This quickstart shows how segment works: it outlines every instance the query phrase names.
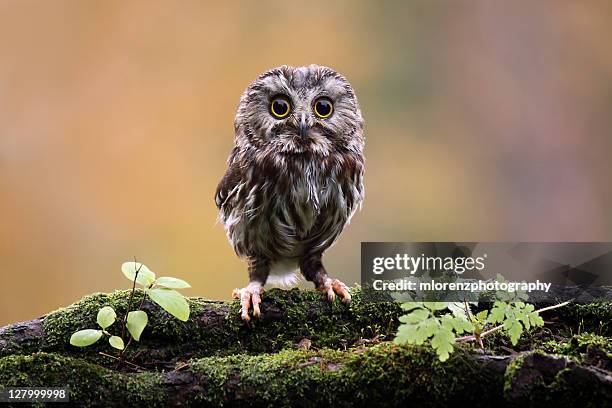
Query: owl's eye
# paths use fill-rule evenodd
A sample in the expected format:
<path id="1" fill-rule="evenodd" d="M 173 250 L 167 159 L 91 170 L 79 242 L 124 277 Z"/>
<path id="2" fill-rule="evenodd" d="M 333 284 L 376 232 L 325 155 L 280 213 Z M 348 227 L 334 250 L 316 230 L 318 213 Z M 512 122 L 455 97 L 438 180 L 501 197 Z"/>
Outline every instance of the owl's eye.
<path id="1" fill-rule="evenodd" d="M 287 98 L 283 96 L 280 96 L 273 99 L 270 105 L 270 110 L 272 114 L 275 118 L 281 119 L 287 117 L 291 110 L 291 105 Z"/>
<path id="2" fill-rule="evenodd" d="M 314 104 L 314 111 L 317 116 L 324 119 L 330 117 L 333 112 L 333 103 L 327 98 L 323 97 L 316 100 Z"/>

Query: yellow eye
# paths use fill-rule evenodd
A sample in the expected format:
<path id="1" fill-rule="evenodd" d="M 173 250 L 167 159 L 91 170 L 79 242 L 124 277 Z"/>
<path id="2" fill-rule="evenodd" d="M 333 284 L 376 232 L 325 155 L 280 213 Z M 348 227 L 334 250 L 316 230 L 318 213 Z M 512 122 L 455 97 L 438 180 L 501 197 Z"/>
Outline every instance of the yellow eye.
<path id="1" fill-rule="evenodd" d="M 290 113 L 291 109 L 291 105 L 286 97 L 280 96 L 273 99 L 270 105 L 270 110 L 273 116 L 279 119 L 285 118 Z"/>
<path id="2" fill-rule="evenodd" d="M 314 111 L 317 116 L 324 119 L 330 117 L 333 112 L 333 103 L 327 98 L 322 97 L 316 100 L 314 104 Z"/>

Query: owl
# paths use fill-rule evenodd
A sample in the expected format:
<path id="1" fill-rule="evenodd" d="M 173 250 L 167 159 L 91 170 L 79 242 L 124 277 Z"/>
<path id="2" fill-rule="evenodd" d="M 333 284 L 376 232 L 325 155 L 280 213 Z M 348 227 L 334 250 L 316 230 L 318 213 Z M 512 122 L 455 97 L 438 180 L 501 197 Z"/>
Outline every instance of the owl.
<path id="1" fill-rule="evenodd" d="M 249 284 L 242 289 L 234 289 L 233 296 L 240 299 L 242 320 L 249 321 L 251 306 L 254 319 L 260 316 L 260 297 L 264 285 L 290 286 L 298 280 L 297 270 L 332 302 L 337 295 L 347 304 L 352 298 L 345 284 L 329 276 L 322 262 L 323 254 L 337 239 L 363 201 L 364 149 L 363 119 L 354 90 L 343 76 L 328 67 L 311 65 L 306 67 L 281 66 L 261 74 L 242 94 L 234 121 L 235 143 L 228 159 L 228 168 L 216 190 L 215 201 L 229 240 L 237 255 L 248 263 Z"/>

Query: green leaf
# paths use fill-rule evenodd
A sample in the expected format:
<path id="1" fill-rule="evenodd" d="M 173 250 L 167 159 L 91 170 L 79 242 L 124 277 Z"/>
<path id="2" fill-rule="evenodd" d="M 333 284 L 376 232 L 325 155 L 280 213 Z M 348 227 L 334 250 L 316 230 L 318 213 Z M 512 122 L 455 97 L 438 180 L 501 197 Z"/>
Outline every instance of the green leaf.
<path id="1" fill-rule="evenodd" d="M 128 313 L 127 320 L 127 328 L 134 340 L 139 341 L 142 332 L 146 326 L 148 322 L 148 318 L 147 314 L 143 311 L 132 311 Z"/>
<path id="2" fill-rule="evenodd" d="M 109 338 L 109 342 L 111 346 L 117 349 L 122 350 L 125 348 L 124 343 L 121 337 L 116 336 L 112 336 Z"/>
<path id="3" fill-rule="evenodd" d="M 123 263 L 121 269 L 123 274 L 132 282 L 136 279 L 136 282 L 144 287 L 148 287 L 154 282 L 156 277 L 154 273 L 145 265 L 141 263 L 131 261 Z M 138 271 L 138 274 L 136 278 L 136 271 Z"/>
<path id="4" fill-rule="evenodd" d="M 462 316 L 467 318 L 467 314 L 466 307 L 465 303 L 461 302 L 447 302 L 447 307 L 453 314 L 454 315 L 458 317 Z"/>
<path id="5" fill-rule="evenodd" d="M 424 306 L 433 311 L 446 309 L 447 305 L 445 302 L 423 302 Z"/>
<path id="6" fill-rule="evenodd" d="M 429 311 L 422 309 L 415 309 L 410 313 L 399 318 L 400 322 L 405 323 L 412 324 L 417 323 L 429 317 L 430 313 Z"/>
<path id="7" fill-rule="evenodd" d="M 487 319 L 489 312 L 488 310 L 484 310 L 476 314 L 476 319 L 481 322 L 483 322 Z"/>
<path id="8" fill-rule="evenodd" d="M 429 302 L 423 304 L 429 309 L 415 309 L 410 313 L 404 316 L 400 317 L 401 324 L 398 329 L 394 342 L 396 344 L 414 344 L 419 345 L 424 343 L 427 339 L 431 338 L 431 344 L 441 361 L 447 360 L 450 354 L 454 349 L 453 345 L 456 339 L 456 333 L 462 333 L 466 331 L 474 332 L 475 328 L 472 322 L 467 319 L 464 314 L 458 316 L 448 313 L 440 317 L 434 315 L 434 310 L 440 310 L 447 307 L 441 307 L 445 304 L 441 302 Z"/>
<path id="9" fill-rule="evenodd" d="M 449 354 L 454 350 L 453 343 L 455 342 L 455 338 L 451 331 L 441 330 L 434 334 L 431 343 L 432 347 L 435 349 L 440 361 L 445 361 L 449 358 Z"/>
<path id="10" fill-rule="evenodd" d="M 418 308 L 423 308 L 423 306 L 422 302 L 406 302 L 402 304 L 401 303 L 401 308 L 405 311 L 409 311 Z"/>
<path id="11" fill-rule="evenodd" d="M 189 306 L 184 296 L 172 289 L 164 288 L 157 288 L 148 291 L 150 298 L 162 308 L 177 318 L 182 321 L 187 321 L 190 313 Z"/>
<path id="12" fill-rule="evenodd" d="M 544 321 L 540 315 L 539 317 L 539 313 L 535 312 L 529 314 L 529 318 L 531 325 L 535 327 L 539 327 L 544 325 Z"/>
<path id="13" fill-rule="evenodd" d="M 190 288 L 191 287 L 186 281 L 179 279 L 171 277 L 159 277 L 155 282 L 155 284 L 169 288 L 180 289 L 186 288 Z"/>
<path id="14" fill-rule="evenodd" d="M 419 345 L 422 344 L 438 330 L 440 326 L 437 318 L 432 317 L 427 319 L 405 324 L 399 326 L 395 341 L 396 344 L 415 344 Z M 426 312 L 429 316 L 429 312 L 422 310 L 418 310 L 414 312 Z"/>
<path id="15" fill-rule="evenodd" d="M 455 317 L 451 319 L 451 322 L 453 326 L 454 331 L 458 334 L 460 334 L 464 332 L 473 332 L 475 328 L 473 324 L 473 323 L 462 317 Z"/>
<path id="16" fill-rule="evenodd" d="M 507 305 L 505 302 L 497 301 L 496 301 L 493 308 L 490 313 L 487 319 L 488 322 L 492 323 L 503 322 L 505 319 Z"/>
<path id="17" fill-rule="evenodd" d="M 101 330 L 90 329 L 81 330 L 73 333 L 70 339 L 70 344 L 74 346 L 81 347 L 85 347 L 93 344 L 99 340 L 102 337 L 103 333 Z"/>
<path id="18" fill-rule="evenodd" d="M 509 334 L 512 345 L 516 345 L 522 333 L 523 329 L 521 325 L 518 321 L 514 320 L 509 320 L 504 323 L 504 328 L 508 334 Z"/>
<path id="19" fill-rule="evenodd" d="M 421 324 L 417 326 L 417 330 L 415 336 L 415 344 L 422 344 L 430 337 L 440 329 L 440 324 L 438 323 L 438 319 L 433 318 L 426 320 Z"/>
<path id="20" fill-rule="evenodd" d="M 522 314 L 519 316 L 517 316 L 517 320 L 521 321 L 523 325 L 525 330 L 529 330 L 531 326 L 529 316 L 526 314 Z"/>
<path id="21" fill-rule="evenodd" d="M 394 340 L 395 344 L 405 345 L 406 344 L 414 344 L 414 341 L 416 329 L 416 325 L 401 325 L 398 329 L 398 331 Z"/>
<path id="22" fill-rule="evenodd" d="M 98 311 L 97 317 L 97 321 L 98 325 L 104 329 L 108 328 L 110 326 L 114 323 L 116 318 L 116 314 L 113 308 L 109 306 L 105 306 Z"/>

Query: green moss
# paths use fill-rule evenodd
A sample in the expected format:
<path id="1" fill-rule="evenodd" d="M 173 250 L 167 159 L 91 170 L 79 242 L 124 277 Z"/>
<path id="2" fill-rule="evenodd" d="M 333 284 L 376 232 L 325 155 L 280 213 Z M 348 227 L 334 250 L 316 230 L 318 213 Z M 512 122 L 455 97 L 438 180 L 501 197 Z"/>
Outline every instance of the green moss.
<path id="1" fill-rule="evenodd" d="M 571 356 L 579 356 L 586 353 L 590 349 L 595 348 L 604 352 L 610 356 L 612 356 L 612 338 L 601 336 L 590 333 L 581 333 L 583 334 L 576 335 L 571 338 L 569 342 L 554 345 L 551 352 Z"/>
<path id="2" fill-rule="evenodd" d="M 405 348 L 386 343 L 366 349 L 352 349 L 348 351 L 324 350 L 317 351 L 285 350 L 275 354 L 239 355 L 193 359 L 187 369 L 177 373 L 152 373 L 132 374 L 118 373 L 79 359 L 48 353 L 36 353 L 30 356 L 8 356 L 0 359 L 0 387 L 17 386 L 69 386 L 72 405 L 85 406 L 160 406 L 179 401 L 187 406 L 281 406 L 363 406 L 367 405 L 388 406 L 402 406 L 407 403 L 446 406 L 456 398 L 469 402 L 477 400 L 484 403 L 497 396 L 494 384 L 501 390 L 501 382 L 492 377 L 492 373 L 462 351 L 453 356 L 447 363 L 440 363 L 429 349 L 417 347 Z M 171 380 L 182 375 L 178 382 Z M 186 388 L 176 389 L 177 384 Z M 490 394 L 485 394 L 485 385 Z"/>
<path id="3" fill-rule="evenodd" d="M 19 355 L 0 358 L 0 387 L 19 386 L 69 386 L 72 405 L 85 406 L 162 406 L 180 403 L 186 406 L 242 406 L 246 407 L 333 406 L 415 406 L 444 407 L 454 405 L 459 401 L 466 406 L 539 406 L 555 402 L 556 406 L 599 406 L 610 398 L 610 389 L 594 381 L 587 369 L 561 358 L 555 358 L 542 353 L 532 353 L 518 357 L 503 371 L 495 360 L 480 359 L 466 349 L 458 348 L 445 363 L 440 362 L 429 347 L 400 347 L 387 342 L 367 348 L 352 348 L 346 351 L 324 349 L 315 351 L 288 349 L 274 354 L 215 356 L 194 359 L 181 371 L 162 373 L 119 373 L 79 359 L 51 353 L 38 353 L 28 356 Z"/>
<path id="4" fill-rule="evenodd" d="M 19 355 L 0 358 L 0 388 L 7 387 L 70 387 L 70 401 L 72 406 L 137 406 L 144 405 L 153 407 L 158 406 L 165 406 L 165 395 L 160 380 L 160 374 L 152 373 L 145 373 L 135 376 L 118 373 L 78 359 L 47 353 L 36 353 L 27 356 Z"/>
<path id="5" fill-rule="evenodd" d="M 360 290 L 352 290 L 353 299 L 349 307 L 339 302 L 329 303 L 324 294 L 313 291 L 301 291 L 297 289 L 286 291 L 274 289 L 264 293 L 263 301 L 269 300 L 268 308 L 263 311 L 283 314 L 282 318 L 273 320 L 265 318 L 260 321 L 254 320 L 247 324 L 239 319 L 239 302 L 232 303 L 231 315 L 227 318 L 231 321 L 231 326 L 244 349 L 253 352 L 268 352 L 288 347 L 292 347 L 303 338 L 310 339 L 314 347 L 344 348 L 361 338 L 370 338 L 376 335 L 391 336 L 397 328 L 397 318 L 402 313 L 397 303 L 386 303 L 374 304 L 362 301 Z"/>
<path id="6" fill-rule="evenodd" d="M 555 314 L 565 323 L 573 327 L 575 331 L 583 331 L 596 333 L 605 336 L 612 336 L 612 304 L 605 299 L 586 304 L 571 304 L 562 308 L 557 310 Z"/>
<path id="7" fill-rule="evenodd" d="M 76 331 L 87 328 L 98 328 L 96 321 L 98 310 L 104 306 L 112 306 L 120 317 L 124 315 L 127 308 L 127 301 L 129 297 L 129 291 L 116 291 L 112 293 L 94 293 L 69 306 L 57 310 L 48 314 L 43 321 L 43 326 L 45 334 L 45 341 L 44 348 L 58 350 L 69 348 L 69 341 L 70 335 Z M 120 328 L 117 322 L 108 329 L 111 333 L 116 334 Z M 138 291 L 135 295 L 135 303 L 141 299 L 142 292 Z"/>
<path id="8" fill-rule="evenodd" d="M 503 391 L 506 399 L 510 399 L 510 394 L 513 390 L 514 386 L 513 382 L 517 374 L 520 370 L 524 364 L 525 361 L 522 355 L 515 358 L 506 368 L 504 375 L 504 382 Z"/>
<path id="9" fill-rule="evenodd" d="M 612 368 L 612 338 L 601 336 L 590 333 L 581 333 L 583 334 L 575 335 L 565 342 L 550 341 L 543 344 L 542 349 L 547 352 L 571 357 L 582 363 L 594 365 L 608 370 Z"/>
<path id="10" fill-rule="evenodd" d="M 194 357 L 240 353 L 271 352 L 293 347 L 304 338 L 310 339 L 314 347 L 345 348 L 361 338 L 370 338 L 377 335 L 390 337 L 397 329 L 397 319 L 401 311 L 396 303 L 370 303 L 362 301 L 360 290 L 353 290 L 353 301 L 349 307 L 337 301 L 331 305 L 322 293 L 310 291 L 272 289 L 263 293 L 263 318 L 246 323 L 239 318 L 239 301 L 228 303 L 206 301 L 198 298 L 190 298 L 191 318 L 186 322 L 179 321 L 151 302 L 145 300 L 143 308 L 149 315 L 149 324 L 145 329 L 139 343 L 133 343 L 127 354 L 128 359 L 136 358 L 137 363 L 167 360 L 179 356 L 184 360 Z M 43 323 L 45 338 L 41 351 L 59 351 L 100 363 L 107 362 L 98 352 L 111 350 L 105 342 L 101 341 L 90 347 L 78 349 L 69 345 L 69 339 L 72 333 L 81 329 L 97 327 L 95 320 L 98 310 L 105 305 L 111 305 L 120 317 L 125 314 L 130 291 L 117 291 L 109 294 L 99 293 L 88 296 L 72 305 L 48 314 Z M 121 326 L 118 321 L 108 331 L 119 336 Z M 143 297 L 142 291 L 137 291 L 133 304 L 138 305 Z"/>
<path id="11" fill-rule="evenodd" d="M 459 350 L 447 363 L 441 363 L 430 349 L 418 347 L 405 348 L 385 343 L 366 349 L 352 349 L 347 352 L 331 350 L 314 351 L 296 350 L 284 350 L 273 355 L 242 355 L 226 357 L 212 357 L 194 360 L 190 364 L 191 370 L 207 378 L 212 386 L 190 399 L 193 404 L 203 403 L 218 405 L 231 401 L 231 406 L 293 406 L 297 400 L 301 406 L 397 406 L 410 405 L 446 406 L 456 399 L 483 405 L 501 395 L 501 376 L 493 377 L 491 371 L 469 356 L 464 350 Z"/>

